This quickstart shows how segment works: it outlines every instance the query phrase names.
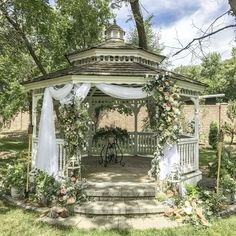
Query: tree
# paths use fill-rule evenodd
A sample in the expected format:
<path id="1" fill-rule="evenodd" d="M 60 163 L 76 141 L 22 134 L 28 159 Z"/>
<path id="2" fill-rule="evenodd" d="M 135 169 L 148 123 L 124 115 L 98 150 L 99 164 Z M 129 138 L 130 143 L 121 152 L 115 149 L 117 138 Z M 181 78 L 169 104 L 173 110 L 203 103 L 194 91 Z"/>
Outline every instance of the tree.
<path id="1" fill-rule="evenodd" d="M 236 50 L 234 47 L 232 50 L 232 57 L 223 61 L 218 53 L 211 53 L 206 56 L 202 61 L 200 65 L 188 66 L 181 66 L 175 69 L 175 72 L 177 72 L 207 84 L 209 86 L 206 90 L 207 93 L 224 93 L 225 95 L 224 101 L 235 100 L 236 98 L 236 92 L 235 94 L 236 88 Z"/>
<path id="2" fill-rule="evenodd" d="M 196 53 L 196 49 L 199 48 L 201 52 L 203 52 L 202 45 L 204 40 L 206 39 L 210 39 L 211 36 L 220 32 L 227 29 L 236 27 L 236 24 L 229 24 L 222 27 L 217 27 L 217 24 L 216 24 L 218 20 L 227 14 L 229 14 L 235 17 L 236 17 L 236 0 L 228 0 L 228 4 L 229 2 L 230 9 L 223 13 L 217 17 L 213 21 L 207 28 L 206 30 L 200 29 L 200 36 L 192 39 L 188 44 L 184 46 L 181 43 L 181 49 L 177 50 L 178 51 L 174 53 L 173 56 L 175 56 L 186 50 L 193 51 Z"/>
<path id="3" fill-rule="evenodd" d="M 157 33 L 153 30 L 152 23 L 153 16 L 149 16 L 144 22 L 145 31 L 146 33 L 147 49 L 154 52 L 159 53 L 163 50 L 163 46 L 160 43 L 160 34 Z M 133 28 L 128 34 L 128 41 L 133 44 L 138 46 L 139 44 L 139 38 L 137 28 Z"/>
<path id="4" fill-rule="evenodd" d="M 80 49 L 91 46 L 100 40 L 103 27 L 107 24 L 110 16 L 109 6 L 107 1 L 99 0 L 94 1 L 92 0 L 72 0 L 64 1 L 60 0 L 56 1 L 54 8 L 50 5 L 48 0 L 5 0 L 0 3 L 0 59 L 0 63 L 4 68 L 4 76 L 0 78 L 0 82 L 4 81 L 5 87 L 2 86 L 0 91 L 5 97 L 2 101 L 8 101 L 9 106 L 14 105 L 12 100 L 7 98 L 8 94 L 6 88 L 11 87 L 11 83 L 19 83 L 26 79 L 28 80 L 32 78 L 69 65 L 63 54 L 70 50 Z M 9 109 L 10 112 L 6 117 L 4 112 L 0 111 L 1 116 L 4 116 L 3 120 L 12 116 L 17 111 L 14 109 Z M 14 66 L 14 71 L 9 71 L 9 64 Z M 8 72 L 11 76 L 4 79 Z M 1 103 L 0 106 L 2 108 L 7 104 Z M 19 102 L 19 108 L 24 105 L 23 101 L 21 105 Z M 24 72 L 23 78 L 20 72 Z M 4 63 L 6 59 L 9 63 Z M 16 95 L 19 90 L 15 90 Z M 12 87 L 14 94 L 14 87 Z"/>
<path id="5" fill-rule="evenodd" d="M 139 47 L 144 48 L 142 49 L 147 49 L 148 47 L 147 39 L 146 34 L 144 21 L 141 10 L 139 0 L 110 0 L 111 2 L 111 7 L 114 8 L 120 8 L 125 1 L 125 3 L 129 2 L 130 6 L 131 6 L 132 14 L 134 18 L 137 30 L 138 36 L 138 43 Z"/>

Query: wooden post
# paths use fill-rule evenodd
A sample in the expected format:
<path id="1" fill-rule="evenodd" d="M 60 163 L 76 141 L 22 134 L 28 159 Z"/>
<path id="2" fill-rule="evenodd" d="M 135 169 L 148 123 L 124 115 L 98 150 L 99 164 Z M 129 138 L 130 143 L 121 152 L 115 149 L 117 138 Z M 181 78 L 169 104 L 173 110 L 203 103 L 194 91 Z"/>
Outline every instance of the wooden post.
<path id="1" fill-rule="evenodd" d="M 135 125 L 134 123 L 135 135 L 135 142 L 134 151 L 134 155 L 137 156 L 138 154 L 138 114 L 139 110 L 138 108 L 137 101 L 134 101 L 134 110 L 133 108 L 134 114 L 134 121 Z"/>

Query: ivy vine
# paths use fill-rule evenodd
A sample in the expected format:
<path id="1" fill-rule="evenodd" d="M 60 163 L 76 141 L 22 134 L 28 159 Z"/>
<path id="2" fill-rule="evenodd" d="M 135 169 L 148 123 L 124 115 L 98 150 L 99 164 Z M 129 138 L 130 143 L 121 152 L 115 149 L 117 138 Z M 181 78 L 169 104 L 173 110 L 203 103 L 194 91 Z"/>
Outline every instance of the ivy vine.
<path id="1" fill-rule="evenodd" d="M 164 158 L 164 150 L 165 146 L 171 144 L 176 143 L 179 137 L 180 131 L 180 123 L 179 121 L 181 112 L 180 111 L 180 104 L 181 106 L 180 99 L 179 90 L 169 74 L 163 74 L 161 75 L 156 75 L 155 78 L 146 83 L 143 89 L 145 91 L 153 97 L 155 102 L 156 116 L 156 122 L 155 126 L 152 126 L 152 130 L 158 139 L 158 143 L 156 149 L 154 153 L 154 157 L 152 161 L 152 167 L 150 171 L 149 170 L 149 175 L 156 177 L 158 177 L 160 171 L 159 167 L 159 163 L 162 158 Z"/>

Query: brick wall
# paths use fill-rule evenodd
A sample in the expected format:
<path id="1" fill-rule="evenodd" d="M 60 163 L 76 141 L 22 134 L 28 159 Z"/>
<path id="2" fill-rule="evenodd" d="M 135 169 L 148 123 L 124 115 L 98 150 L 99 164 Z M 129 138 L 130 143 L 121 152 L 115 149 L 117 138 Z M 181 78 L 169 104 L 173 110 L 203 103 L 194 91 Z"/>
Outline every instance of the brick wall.
<path id="1" fill-rule="evenodd" d="M 201 105 L 200 110 L 200 141 L 205 144 L 209 143 L 208 142 L 208 138 L 209 128 L 211 121 L 214 121 L 218 123 L 219 119 L 219 104 L 215 105 Z M 113 112 L 109 112 L 104 115 L 99 124 L 100 127 L 104 127 L 106 125 L 111 125 L 119 127 L 124 128 L 131 132 L 134 131 L 134 116 L 126 116 L 119 113 L 115 111 Z M 26 131 L 28 127 L 29 117 L 27 113 L 22 113 L 20 112 L 17 116 L 8 123 L 2 130 L 2 132 L 13 132 Z M 144 123 L 143 121 L 147 116 L 146 107 L 141 107 L 138 117 L 138 131 L 142 131 Z M 194 107 L 191 105 L 185 105 L 183 109 L 184 114 L 187 121 L 191 121 L 194 116 Z M 227 114 L 226 115 L 227 109 L 227 104 L 221 104 L 221 113 L 222 121 L 228 121 Z"/>
<path id="2" fill-rule="evenodd" d="M 219 104 L 215 104 L 217 105 L 201 105 L 200 110 L 200 142 L 204 144 L 208 144 L 208 137 L 210 124 L 212 121 L 216 121 L 218 125 L 219 117 Z M 118 127 L 125 128 L 129 131 L 134 131 L 134 117 L 132 116 L 128 116 L 122 115 L 117 112 L 109 112 L 102 118 L 100 123 L 99 126 L 102 127 L 110 124 Z M 186 105 L 183 107 L 183 111 L 185 119 L 190 122 L 194 117 L 194 106 L 192 105 Z M 146 108 L 142 107 L 139 113 L 138 118 L 138 131 L 142 131 L 143 127 L 143 121 L 147 116 Z M 227 121 L 229 121 L 227 117 L 227 104 L 221 104 L 221 116 L 222 122 Z"/>

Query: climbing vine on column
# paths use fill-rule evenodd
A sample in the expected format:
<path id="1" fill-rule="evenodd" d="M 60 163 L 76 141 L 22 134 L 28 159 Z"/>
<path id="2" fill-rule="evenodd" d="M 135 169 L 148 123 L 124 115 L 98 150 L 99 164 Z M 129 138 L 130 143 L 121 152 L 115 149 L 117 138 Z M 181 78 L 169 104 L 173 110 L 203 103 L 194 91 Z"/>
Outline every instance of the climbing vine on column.
<path id="1" fill-rule="evenodd" d="M 155 102 L 156 112 L 156 126 L 152 127 L 154 133 L 158 140 L 158 141 L 152 162 L 152 166 L 150 172 L 149 170 L 149 175 L 158 178 L 160 170 L 159 167 L 159 163 L 162 158 L 164 158 L 164 151 L 165 145 L 176 143 L 179 137 L 180 131 L 180 104 L 181 106 L 180 99 L 179 90 L 173 81 L 170 74 L 165 73 L 167 74 L 157 75 L 148 82 L 145 85 L 143 89 L 149 94 L 153 96 Z"/>

